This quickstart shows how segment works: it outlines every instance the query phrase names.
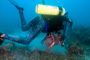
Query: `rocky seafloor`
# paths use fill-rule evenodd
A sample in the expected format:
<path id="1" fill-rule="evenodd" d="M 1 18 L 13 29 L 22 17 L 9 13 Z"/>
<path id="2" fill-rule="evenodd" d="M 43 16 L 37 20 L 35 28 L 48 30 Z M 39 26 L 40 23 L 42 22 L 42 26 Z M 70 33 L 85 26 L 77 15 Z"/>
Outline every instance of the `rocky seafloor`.
<path id="1" fill-rule="evenodd" d="M 41 51 L 41 50 L 37 48 L 33 50 L 33 51 L 24 47 L 22 47 L 18 48 L 14 42 L 10 44 L 9 42 L 9 44 L 5 44 L 1 46 L 0 47 L 0 60 L 90 60 L 90 27 L 86 27 L 80 26 L 78 27 L 76 27 L 71 30 L 73 31 L 71 31 L 67 34 L 68 36 L 66 38 L 65 42 L 65 46 L 64 46 L 67 51 L 67 53 L 66 51 L 64 55 L 63 55 L 59 53 L 59 54 L 52 53 L 47 51 Z"/>

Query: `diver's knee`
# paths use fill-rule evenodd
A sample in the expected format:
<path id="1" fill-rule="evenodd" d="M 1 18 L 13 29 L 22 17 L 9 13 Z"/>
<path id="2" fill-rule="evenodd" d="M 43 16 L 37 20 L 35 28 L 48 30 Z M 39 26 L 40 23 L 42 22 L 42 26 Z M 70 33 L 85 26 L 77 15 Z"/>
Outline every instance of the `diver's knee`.
<path id="1" fill-rule="evenodd" d="M 25 45 L 29 45 L 31 42 L 32 41 L 28 41 L 24 42 Z"/>
<path id="2" fill-rule="evenodd" d="M 26 43 L 25 44 L 25 45 L 29 45 L 29 42 L 28 42 Z"/>
<path id="3" fill-rule="evenodd" d="M 28 31 L 29 29 L 25 27 L 22 27 L 22 31 Z"/>
<path id="4" fill-rule="evenodd" d="M 27 31 L 27 30 L 22 28 L 22 31 Z"/>

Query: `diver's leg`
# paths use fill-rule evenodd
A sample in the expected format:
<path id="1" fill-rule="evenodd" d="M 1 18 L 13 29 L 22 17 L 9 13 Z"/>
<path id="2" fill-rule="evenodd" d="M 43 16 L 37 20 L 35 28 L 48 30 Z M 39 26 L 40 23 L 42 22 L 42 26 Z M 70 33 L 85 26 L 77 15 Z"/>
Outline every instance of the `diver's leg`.
<path id="1" fill-rule="evenodd" d="M 40 20 L 38 24 L 32 26 L 32 28 L 29 32 L 29 34 L 28 34 L 26 39 L 28 42 L 29 43 L 36 37 L 37 37 L 40 32 L 42 32 L 42 31 L 45 26 L 45 21 L 44 20 Z"/>
<path id="2" fill-rule="evenodd" d="M 16 41 L 15 42 L 27 45 L 29 45 L 29 43 L 31 43 L 34 38 L 42 31 L 40 30 L 36 30 L 38 31 L 33 30 L 35 31 L 31 30 L 30 33 L 31 34 L 27 34 L 29 35 L 24 38 L 24 37 L 17 36 L 5 35 L 4 38 L 5 39 L 12 41 Z M 3 42 L 2 40 L 1 43 Z"/>
<path id="3" fill-rule="evenodd" d="M 4 39 L 5 39 L 16 42 L 22 44 L 29 45 L 26 43 L 28 43 L 25 39 L 24 37 L 18 36 L 6 35 L 5 35 Z"/>
<path id="4" fill-rule="evenodd" d="M 18 5 L 15 1 L 11 0 L 8 1 L 15 6 L 19 11 L 21 22 L 21 26 L 23 31 L 25 31 L 29 30 L 32 26 L 36 26 L 39 22 L 41 19 L 40 17 L 37 17 L 30 21 L 30 23 L 26 25 L 26 21 L 23 14 L 23 8 Z"/>
<path id="5" fill-rule="evenodd" d="M 27 44 L 22 40 L 24 39 L 18 36 L 12 36 L 1 33 L 0 34 L 0 45 L 3 43 L 4 39 L 11 40 L 9 41 L 13 41 L 23 44 Z"/>
<path id="6" fill-rule="evenodd" d="M 27 34 L 29 35 L 24 38 L 25 37 L 15 36 L 6 35 L 4 38 L 11 41 L 15 41 L 15 42 L 23 44 L 28 45 L 32 42 L 35 37 L 38 36 L 38 35 L 41 31 L 41 29 L 37 30 L 39 29 L 35 30 L 31 30 L 30 33 L 31 34 Z"/>
<path id="7" fill-rule="evenodd" d="M 14 36 L 8 35 L 2 33 L 2 35 L 0 37 L 1 38 L 0 41 L 0 45 L 3 43 L 4 39 L 12 41 L 23 44 L 28 45 L 29 44 L 27 39 L 26 41 L 26 38 L 18 36 Z"/>
<path id="8" fill-rule="evenodd" d="M 21 21 L 21 26 L 23 31 L 29 30 L 26 28 L 26 21 L 24 17 L 23 10 L 25 8 L 20 7 L 14 0 L 7 0 L 18 9 Z"/>
<path id="9" fill-rule="evenodd" d="M 17 36 L 13 36 L 5 35 L 5 37 L 4 38 L 8 40 L 15 41 L 15 42 L 27 45 L 32 42 L 33 39 L 38 36 L 38 35 L 42 30 L 43 29 L 45 24 L 44 25 L 45 22 L 44 21 L 40 21 L 40 24 L 39 22 L 35 28 L 34 26 L 32 30 L 30 30 L 30 32 L 25 38 Z"/>
<path id="10" fill-rule="evenodd" d="M 34 28 L 35 27 L 41 22 L 42 18 L 38 16 L 36 17 L 27 24 L 26 27 L 28 30 L 30 27 Z"/>
<path id="11" fill-rule="evenodd" d="M 27 37 L 23 38 L 24 37 L 15 36 L 5 35 L 4 37 L 0 37 L 1 39 L 5 39 L 17 42 L 18 43 L 24 44 L 27 45 L 31 42 L 32 42 L 33 39 L 41 32 L 45 25 L 45 24 L 44 20 L 40 20 L 38 24 L 33 26 L 32 30 L 30 30 L 30 32 Z M 1 35 L 3 34 L 2 32 Z M 1 42 L 2 44 L 2 41 Z"/>
<path id="12" fill-rule="evenodd" d="M 8 0 L 11 4 L 15 6 L 18 10 L 22 12 L 23 10 L 23 8 L 18 5 L 14 0 Z"/>

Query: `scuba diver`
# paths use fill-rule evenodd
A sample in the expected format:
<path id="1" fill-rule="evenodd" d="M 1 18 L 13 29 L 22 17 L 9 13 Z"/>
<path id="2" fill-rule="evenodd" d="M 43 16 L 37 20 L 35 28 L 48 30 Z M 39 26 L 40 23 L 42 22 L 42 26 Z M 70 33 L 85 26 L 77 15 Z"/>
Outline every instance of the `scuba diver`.
<path id="1" fill-rule="evenodd" d="M 16 7 L 19 12 L 20 17 L 21 21 L 21 27 L 23 31 L 29 31 L 29 34 L 24 38 L 18 36 L 16 37 L 7 35 L 7 34 L 0 33 L 0 45 L 3 43 L 4 39 L 11 40 L 11 41 L 15 41 L 15 42 L 27 45 L 32 42 L 33 39 L 37 36 L 38 36 L 39 33 L 44 32 L 42 33 L 47 33 L 47 37 L 53 38 L 54 41 L 54 36 L 56 36 L 52 34 L 54 33 L 55 35 L 57 33 L 60 37 L 59 41 L 60 39 L 60 44 L 63 45 L 64 45 L 64 42 L 63 42 L 65 38 L 65 33 L 67 25 L 67 23 L 69 23 L 69 27 L 71 28 L 73 23 L 72 20 L 67 17 L 67 13 L 65 13 L 65 10 L 61 7 L 59 7 L 59 10 L 63 11 L 58 13 L 60 14 L 56 15 L 54 15 L 50 14 L 52 15 L 48 14 L 50 15 L 46 14 L 46 11 L 45 14 L 40 13 L 41 15 L 41 17 L 38 16 L 34 18 L 34 19 L 29 22 L 29 24 L 26 24 L 26 20 L 25 20 L 23 12 L 24 8 L 21 7 L 16 3 L 12 0 L 9 0 L 10 3 Z M 64 31 L 62 35 L 62 38 L 61 35 L 60 31 L 63 30 Z M 42 0 L 44 5 L 45 5 L 45 4 L 44 0 Z M 38 5 L 37 9 L 39 7 Z M 37 14 L 39 14 L 38 11 Z M 50 37 L 51 36 L 53 37 Z M 57 36 L 56 37 L 57 39 Z"/>

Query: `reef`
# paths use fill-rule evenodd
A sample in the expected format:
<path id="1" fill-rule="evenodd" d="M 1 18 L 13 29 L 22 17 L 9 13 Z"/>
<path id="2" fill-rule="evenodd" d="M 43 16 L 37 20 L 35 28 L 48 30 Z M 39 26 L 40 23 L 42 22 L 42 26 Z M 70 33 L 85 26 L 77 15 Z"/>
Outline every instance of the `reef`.
<path id="1" fill-rule="evenodd" d="M 20 49 L 16 51 L 9 51 L 5 52 L 4 50 L 3 54 L 0 55 L 0 60 L 85 60 L 85 58 L 84 57 L 72 56 L 64 55 L 66 56 L 56 54 L 50 53 L 44 51 L 40 51 L 37 49 L 35 49 L 35 50 L 31 52 L 32 51 L 27 51 L 25 48 L 21 48 L 23 49 Z M 77 58 L 76 59 L 76 57 L 77 57 Z"/>
<path id="2" fill-rule="evenodd" d="M 72 31 L 69 32 L 67 39 L 70 43 L 71 42 L 80 41 L 78 42 L 84 45 L 90 46 L 90 27 L 88 26 L 89 27 L 79 26 L 78 27 L 74 27 L 72 30 Z"/>
<path id="3" fill-rule="evenodd" d="M 66 47 L 68 51 L 68 54 L 71 55 L 83 56 L 87 56 L 90 57 L 90 26 L 86 27 L 82 26 L 77 26 L 79 27 L 75 27 L 71 30 L 73 31 L 71 31 L 66 35 L 68 35 L 66 39 L 66 41 L 65 41 L 67 46 Z"/>

